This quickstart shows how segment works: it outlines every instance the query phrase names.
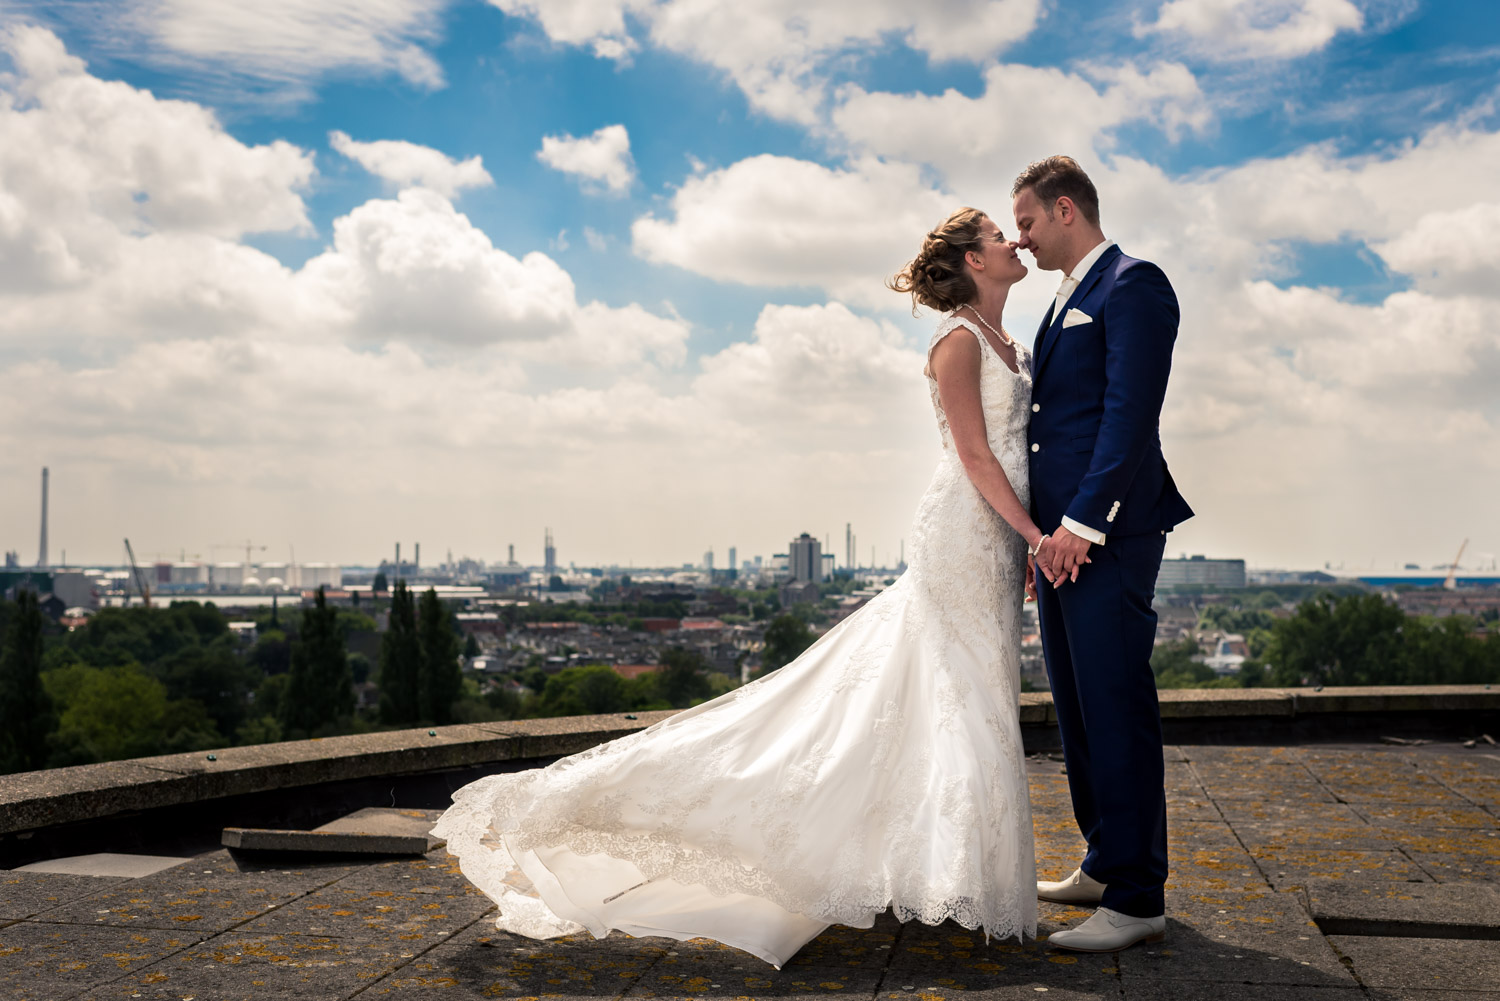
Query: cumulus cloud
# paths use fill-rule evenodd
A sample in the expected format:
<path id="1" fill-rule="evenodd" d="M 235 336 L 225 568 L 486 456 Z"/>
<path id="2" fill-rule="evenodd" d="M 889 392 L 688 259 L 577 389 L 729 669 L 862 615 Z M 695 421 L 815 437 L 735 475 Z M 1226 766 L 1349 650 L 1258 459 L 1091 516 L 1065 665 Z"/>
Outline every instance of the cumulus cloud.
<path id="1" fill-rule="evenodd" d="M 628 133 L 625 126 L 617 124 L 601 127 L 589 136 L 578 138 L 568 135 L 544 137 L 536 158 L 550 167 L 597 184 L 610 193 L 621 194 L 628 190 L 636 175 L 630 149 Z"/>
<path id="2" fill-rule="evenodd" d="M 891 305 L 897 298 L 881 284 L 915 254 L 924 233 L 960 205 L 955 198 L 930 189 L 913 166 L 869 161 L 841 170 L 791 158 L 763 154 L 687 180 L 671 199 L 671 218 L 643 217 L 632 226 L 633 249 L 648 260 L 671 264 L 717 279 L 754 285 L 814 287 L 859 303 Z"/>
<path id="3" fill-rule="evenodd" d="M 9 138 L 0 155 L 0 341 L 52 344 L 58 330 L 71 335 L 57 347 L 121 353 L 130 339 L 185 341 L 238 336 L 376 346 L 399 340 L 429 351 L 478 346 L 512 350 L 509 360 L 567 358 L 575 365 L 681 364 L 689 328 L 678 317 L 578 300 L 571 277 L 549 256 L 535 251 L 518 258 L 497 249 L 440 191 L 488 179 L 477 159 L 456 164 L 435 151 L 403 143 L 356 143 L 336 133 L 334 143 L 395 181 L 428 182 L 389 199 L 374 199 L 334 221 L 332 246 L 295 270 L 240 240 L 252 232 L 309 230 L 302 193 L 313 177 L 312 155 L 283 142 L 248 147 L 227 134 L 207 109 L 92 77 L 49 31 L 14 27 L 2 39 L 16 71 L 0 87 L 0 132 Z"/>
<path id="4" fill-rule="evenodd" d="M 1155 22 L 1136 26 L 1137 35 L 1163 33 L 1188 42 L 1204 53 L 1221 58 L 1236 59 L 1260 58 L 1283 59 L 1302 56 L 1324 49 L 1340 31 L 1357 31 L 1364 25 L 1364 14 L 1352 0 L 1169 0 L 1158 9 Z"/>
<path id="5" fill-rule="evenodd" d="M 1375 245 L 1375 250 L 1391 269 L 1415 277 L 1418 287 L 1438 293 L 1500 296 L 1500 242 L 1495 235 L 1500 232 L 1500 202 L 1483 202 L 1463 208 L 1425 213 L 1404 233 Z"/>
<path id="6" fill-rule="evenodd" d="M 1032 32 L 1041 15 L 1041 0 L 945 0 L 916 4 L 899 0 L 876 0 L 858 5 L 804 3 L 799 0 L 771 0 L 749 4 L 723 0 L 574 0 L 558 3 L 536 0 L 490 0 L 509 15 L 530 18 L 556 43 L 590 47 L 603 58 L 625 58 L 639 46 L 630 26 L 636 23 L 654 45 L 699 61 L 722 72 L 742 90 L 754 108 L 773 117 L 809 124 L 816 122 L 827 93 L 829 67 L 855 53 L 898 39 L 933 60 L 987 60 Z"/>
<path id="7" fill-rule="evenodd" d="M 1174 138 L 1185 129 L 1203 130 L 1212 122 L 1206 99 L 1193 75 L 1178 63 L 1158 63 L 1144 69 L 1131 65 L 1091 67 L 1090 78 L 1050 67 L 1003 64 L 985 70 L 985 92 L 973 98 L 950 88 L 941 94 L 870 92 L 856 86 L 844 88 L 830 118 L 839 136 L 858 151 L 935 166 L 952 184 L 1008 198 L 1009 184 L 1019 167 L 1041 156 L 1065 151 L 1081 157 L 1113 146 L 1112 130 L 1128 123 L 1146 123 Z"/>
<path id="8" fill-rule="evenodd" d="M 331 146 L 338 152 L 352 159 L 373 174 L 399 187 L 421 186 L 451 197 L 464 188 L 489 186 L 493 181 L 477 155 L 458 162 L 439 151 L 425 146 L 398 140 L 356 141 L 341 131 L 333 131 L 329 137 Z"/>

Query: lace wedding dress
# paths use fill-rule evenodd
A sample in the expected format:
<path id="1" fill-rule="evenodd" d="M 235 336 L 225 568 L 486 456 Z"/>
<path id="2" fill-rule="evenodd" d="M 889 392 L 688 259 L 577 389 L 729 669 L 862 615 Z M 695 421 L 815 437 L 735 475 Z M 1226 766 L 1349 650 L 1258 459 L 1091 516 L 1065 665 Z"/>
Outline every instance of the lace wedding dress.
<path id="1" fill-rule="evenodd" d="M 945 453 L 915 515 L 909 568 L 896 582 L 782 669 L 641 731 L 534 770 L 488 776 L 461 789 L 433 831 L 458 858 L 464 875 L 499 904 L 498 928 L 538 939 L 586 930 L 601 938 L 614 928 L 636 936 L 709 937 L 780 966 L 831 923 L 867 928 L 889 906 L 900 919 L 936 924 L 948 919 L 1002 938 L 1036 933 L 1033 840 L 1017 699 L 1025 546 L 969 481 L 955 453 L 934 380 L 928 377 Z M 932 346 L 956 329 L 973 333 L 982 345 L 981 394 L 991 447 L 1024 503 L 1029 499 L 1025 442 L 1030 396 L 1028 358 L 1018 345 L 1018 375 L 966 321 L 950 317 L 939 324 Z"/>

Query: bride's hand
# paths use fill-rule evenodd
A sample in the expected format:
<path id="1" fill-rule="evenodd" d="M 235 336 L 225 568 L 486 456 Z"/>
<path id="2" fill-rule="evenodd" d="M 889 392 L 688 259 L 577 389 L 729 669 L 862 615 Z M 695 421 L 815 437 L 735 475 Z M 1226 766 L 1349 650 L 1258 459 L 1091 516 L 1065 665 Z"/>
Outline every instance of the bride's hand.
<path id="1" fill-rule="evenodd" d="M 1029 603 L 1037 601 L 1037 594 L 1035 586 L 1035 572 L 1034 559 L 1028 555 L 1025 576 L 1025 602 Z"/>

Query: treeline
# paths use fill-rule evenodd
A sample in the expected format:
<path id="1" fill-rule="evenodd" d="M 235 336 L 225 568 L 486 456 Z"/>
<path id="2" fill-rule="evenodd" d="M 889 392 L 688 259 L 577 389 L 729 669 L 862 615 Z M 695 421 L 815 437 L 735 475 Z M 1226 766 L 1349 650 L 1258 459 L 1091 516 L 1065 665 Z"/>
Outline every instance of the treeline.
<path id="1" fill-rule="evenodd" d="M 1500 683 L 1500 633 L 1483 631 L 1483 623 L 1469 616 L 1410 616 L 1377 593 L 1322 594 L 1302 602 L 1291 616 L 1277 619 L 1260 609 L 1207 608 L 1200 618 L 1200 626 L 1245 634 L 1250 656 L 1235 676 L 1221 677 L 1194 658 L 1204 652 L 1189 638 L 1157 647 L 1151 662 L 1159 688 L 1294 686 L 1311 685 L 1345 686 Z"/>
<path id="2" fill-rule="evenodd" d="M 80 764 L 125 758 L 456 720 L 463 693 L 459 635 L 452 611 L 429 589 L 418 604 L 413 593 L 399 580 L 389 604 L 393 624 L 383 637 L 378 675 L 382 698 L 378 711 L 356 712 L 355 684 L 372 674 L 368 659 L 347 649 L 350 633 L 375 631 L 375 621 L 362 613 L 329 605 L 321 588 L 313 604 L 283 619 L 276 608 L 259 614 L 255 642 L 245 646 L 214 604 L 176 600 L 166 607 L 104 608 L 72 632 L 55 627 L 41 614 L 35 594 L 23 590 L 15 602 L 0 601 L 0 772 Z"/>
<path id="3" fill-rule="evenodd" d="M 321 589 L 312 605 L 287 615 L 274 607 L 257 611 L 253 642 L 244 641 L 214 604 L 178 600 L 165 607 L 104 608 L 69 632 L 47 621 L 31 592 L 22 592 L 14 603 L 0 600 L 0 773 L 408 726 L 685 707 L 731 690 L 738 680 L 710 672 L 702 655 L 690 650 L 665 650 L 658 670 L 627 680 L 605 665 L 576 666 L 550 676 L 536 666 L 519 678 L 526 691 L 464 675 L 461 657 L 479 652 L 471 639 L 466 648 L 452 611 L 431 588 L 419 595 L 399 580 L 378 608 L 390 617 L 375 662 L 349 648 L 351 634 L 374 634 L 376 622 L 360 611 L 328 605 Z M 803 628 L 779 639 L 774 654 L 788 659 L 812 638 Z M 356 706 L 356 685 L 374 679 L 379 706 Z"/>

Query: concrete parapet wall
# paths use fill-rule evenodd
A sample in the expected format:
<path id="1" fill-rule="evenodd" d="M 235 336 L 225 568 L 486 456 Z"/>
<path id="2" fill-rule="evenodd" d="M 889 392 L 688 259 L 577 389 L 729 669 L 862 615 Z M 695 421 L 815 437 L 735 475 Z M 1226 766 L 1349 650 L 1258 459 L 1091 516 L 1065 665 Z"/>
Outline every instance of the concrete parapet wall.
<path id="1" fill-rule="evenodd" d="M 373 778 L 450 771 L 572 754 L 634 732 L 670 717 L 674 710 L 470 724 L 392 731 L 161 756 L 0 776 L 0 836 L 189 804 Z M 1172 728 L 1262 725 L 1272 730 L 1288 724 L 1366 715 L 1383 721 L 1409 719 L 1429 724 L 1500 715 L 1500 688 L 1476 685 L 1305 689 L 1225 689 L 1165 690 L 1159 693 L 1164 726 Z M 1049 692 L 1020 695 L 1020 721 L 1030 737 L 1055 729 L 1056 715 Z"/>

